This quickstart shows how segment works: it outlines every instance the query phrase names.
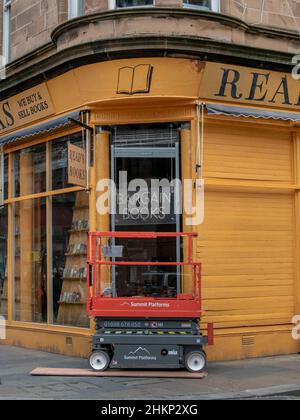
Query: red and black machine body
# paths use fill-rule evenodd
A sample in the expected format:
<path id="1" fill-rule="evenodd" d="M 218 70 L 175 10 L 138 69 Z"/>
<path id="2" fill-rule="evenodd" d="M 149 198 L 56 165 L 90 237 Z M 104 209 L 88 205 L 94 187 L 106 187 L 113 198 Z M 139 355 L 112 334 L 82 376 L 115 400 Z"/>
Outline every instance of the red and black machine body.
<path id="1" fill-rule="evenodd" d="M 208 323 L 206 336 L 201 333 L 202 304 L 201 283 L 201 264 L 193 261 L 193 241 L 198 235 L 190 233 L 115 232 L 97 232 L 88 234 L 88 249 L 87 308 L 88 316 L 95 319 L 96 329 L 93 339 L 93 348 L 89 360 L 90 367 L 98 372 L 109 368 L 120 369 L 187 369 L 192 372 L 200 372 L 205 368 L 207 359 L 203 347 L 213 344 L 213 325 Z M 121 242 L 128 239 L 150 240 L 173 239 L 180 242 L 182 250 L 184 242 L 187 256 L 183 261 L 134 261 L 124 257 L 124 250 Z M 128 280 L 121 292 L 118 283 L 121 276 Z M 182 279 L 186 274 L 189 279 L 189 285 L 184 285 Z M 188 294 L 182 291 L 189 289 Z M 133 281 L 136 286 L 132 288 Z"/>

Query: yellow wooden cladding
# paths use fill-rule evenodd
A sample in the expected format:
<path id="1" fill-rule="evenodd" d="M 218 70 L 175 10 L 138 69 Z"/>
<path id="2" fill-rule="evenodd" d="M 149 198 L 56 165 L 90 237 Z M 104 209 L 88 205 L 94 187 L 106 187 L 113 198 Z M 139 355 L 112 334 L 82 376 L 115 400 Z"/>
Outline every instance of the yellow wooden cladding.
<path id="1" fill-rule="evenodd" d="M 291 155 L 292 140 L 290 132 L 278 130 L 273 131 L 254 128 L 252 129 L 233 126 L 216 126 L 209 124 L 206 129 L 205 160 L 205 175 L 209 177 L 214 177 L 268 181 L 273 181 L 292 182 L 292 162 Z"/>
<path id="2" fill-rule="evenodd" d="M 277 182 L 293 183 L 293 174 L 292 136 L 290 132 L 278 130 L 274 131 L 264 130 L 258 127 L 251 131 L 240 126 L 227 126 L 208 126 L 206 132 L 205 157 L 205 174 L 211 178 L 221 178 L 220 187 L 216 190 L 212 187 L 205 193 L 205 222 L 199 229 L 199 237 L 197 249 L 197 257 L 203 264 L 203 287 L 204 307 L 206 311 L 206 319 L 215 322 L 216 328 L 233 328 L 251 326 L 289 325 L 295 313 L 296 260 L 295 243 L 296 239 L 295 226 L 294 199 L 293 194 L 272 193 L 263 187 L 256 193 L 244 191 L 239 192 L 226 188 L 226 180 L 231 179 Z M 222 180 L 225 186 L 222 191 Z"/>

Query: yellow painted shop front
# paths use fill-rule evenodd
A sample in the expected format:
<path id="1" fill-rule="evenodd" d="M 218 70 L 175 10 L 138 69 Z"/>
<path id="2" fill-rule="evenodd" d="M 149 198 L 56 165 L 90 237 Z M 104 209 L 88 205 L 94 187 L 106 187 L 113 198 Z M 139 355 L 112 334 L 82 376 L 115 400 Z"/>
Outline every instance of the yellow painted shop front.
<path id="1" fill-rule="evenodd" d="M 3 206 L 0 210 L 0 314 L 7 319 L 7 339 L 4 343 L 85 357 L 90 351 L 93 323 L 86 317 L 86 231 L 104 231 L 124 229 L 118 218 L 97 213 L 97 202 L 102 193 L 97 190 L 98 181 L 115 177 L 118 171 L 130 169 L 132 177 L 176 177 L 195 180 L 203 175 L 205 182 L 205 217 L 202 225 L 186 226 L 185 216 L 159 224 L 148 224 L 147 230 L 195 230 L 199 235 L 193 257 L 203 263 L 203 289 L 205 321 L 215 322 L 216 345 L 209 349 L 210 360 L 235 359 L 265 355 L 295 353 L 300 350 L 300 343 L 292 339 L 292 318 L 300 312 L 300 269 L 299 265 L 300 181 L 300 89 L 290 75 L 266 70 L 258 70 L 218 63 L 208 63 L 184 59 L 149 58 L 110 61 L 80 67 L 8 99 L 0 104 L 0 121 L 3 182 Z M 84 177 L 76 165 L 70 184 L 70 146 L 72 151 L 82 149 L 89 169 Z M 126 229 L 134 231 L 144 228 L 131 220 Z M 183 288 L 187 292 L 192 285 L 185 282 Z"/>

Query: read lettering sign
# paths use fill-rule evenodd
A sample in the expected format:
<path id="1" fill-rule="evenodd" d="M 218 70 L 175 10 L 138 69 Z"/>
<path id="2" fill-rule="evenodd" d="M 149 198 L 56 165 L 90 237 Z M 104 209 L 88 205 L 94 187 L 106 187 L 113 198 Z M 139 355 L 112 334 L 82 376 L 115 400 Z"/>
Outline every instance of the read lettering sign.
<path id="1" fill-rule="evenodd" d="M 9 131 L 15 130 L 15 129 L 27 124 L 51 115 L 54 114 L 54 108 L 46 84 L 42 84 L 34 88 L 12 97 L 0 103 L 0 135 L 2 135 Z"/>
<path id="2" fill-rule="evenodd" d="M 83 187 L 86 187 L 87 180 L 86 163 L 86 151 L 83 149 L 68 142 L 68 183 L 71 184 Z"/>
<path id="3" fill-rule="evenodd" d="M 269 107 L 296 109 L 300 109 L 300 85 L 299 81 L 294 80 L 290 74 L 283 73 L 266 70 L 248 68 L 223 64 L 206 63 L 201 88 L 200 96 L 201 98 L 239 103 L 251 104 Z"/>

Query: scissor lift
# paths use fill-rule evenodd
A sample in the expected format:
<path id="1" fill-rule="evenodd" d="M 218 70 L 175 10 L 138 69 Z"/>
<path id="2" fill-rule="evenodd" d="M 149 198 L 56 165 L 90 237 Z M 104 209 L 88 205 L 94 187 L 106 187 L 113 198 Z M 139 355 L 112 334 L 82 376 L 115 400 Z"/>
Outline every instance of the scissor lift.
<path id="1" fill-rule="evenodd" d="M 207 363 L 207 357 L 203 347 L 213 344 L 213 325 L 208 323 L 207 336 L 201 335 L 200 324 L 202 314 L 201 295 L 201 264 L 193 262 L 192 253 L 193 240 L 198 235 L 190 233 L 165 233 L 133 232 L 103 233 L 97 232 L 88 234 L 88 249 L 87 308 L 88 316 L 95 319 L 96 331 L 94 335 L 92 352 L 89 358 L 89 364 L 92 369 L 99 372 L 110 369 L 186 369 L 194 373 L 203 372 Z M 163 269 L 175 270 L 182 277 L 184 272 L 188 272 L 193 284 L 193 294 L 175 292 L 174 296 L 154 297 L 143 295 L 139 296 L 125 297 L 117 296 L 115 286 L 116 271 L 120 267 L 142 267 L 150 273 L 154 271 L 161 273 Z M 187 258 L 184 262 L 130 261 L 122 261 L 122 246 L 117 246 L 116 241 L 128 238 L 145 239 L 172 238 L 186 241 L 187 249 Z"/>

